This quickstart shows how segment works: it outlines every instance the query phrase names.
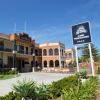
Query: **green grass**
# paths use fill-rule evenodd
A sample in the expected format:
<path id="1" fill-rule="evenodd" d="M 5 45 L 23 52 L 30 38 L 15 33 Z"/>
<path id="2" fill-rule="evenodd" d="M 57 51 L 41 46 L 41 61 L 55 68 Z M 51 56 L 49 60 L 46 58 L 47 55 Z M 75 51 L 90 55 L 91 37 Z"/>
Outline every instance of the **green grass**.
<path id="1" fill-rule="evenodd" d="M 0 75 L 0 80 L 4 80 L 14 78 L 20 76 L 18 75 Z"/>

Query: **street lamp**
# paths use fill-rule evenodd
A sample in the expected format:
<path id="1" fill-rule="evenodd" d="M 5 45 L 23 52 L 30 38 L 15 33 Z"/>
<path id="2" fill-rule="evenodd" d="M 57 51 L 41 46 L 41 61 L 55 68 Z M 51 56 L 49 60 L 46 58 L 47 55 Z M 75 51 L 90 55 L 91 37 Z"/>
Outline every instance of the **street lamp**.
<path id="1" fill-rule="evenodd" d="M 13 55 L 13 68 L 11 69 L 15 69 L 16 65 L 15 67 L 16 63 L 16 51 L 14 50 L 12 51 Z"/>
<path id="2" fill-rule="evenodd" d="M 32 54 L 33 58 L 33 73 L 35 70 L 35 53 Z"/>

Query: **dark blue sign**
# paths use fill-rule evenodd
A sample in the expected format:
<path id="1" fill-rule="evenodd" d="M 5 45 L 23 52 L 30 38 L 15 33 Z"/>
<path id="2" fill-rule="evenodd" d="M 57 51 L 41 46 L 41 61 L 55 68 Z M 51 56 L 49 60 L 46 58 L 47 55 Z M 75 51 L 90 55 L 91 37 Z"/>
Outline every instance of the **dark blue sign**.
<path id="1" fill-rule="evenodd" d="M 90 23 L 87 22 L 83 23 L 72 26 L 72 30 L 73 42 L 74 46 L 76 44 L 80 44 L 87 43 L 91 42 L 91 38 L 90 31 L 89 24 Z"/>

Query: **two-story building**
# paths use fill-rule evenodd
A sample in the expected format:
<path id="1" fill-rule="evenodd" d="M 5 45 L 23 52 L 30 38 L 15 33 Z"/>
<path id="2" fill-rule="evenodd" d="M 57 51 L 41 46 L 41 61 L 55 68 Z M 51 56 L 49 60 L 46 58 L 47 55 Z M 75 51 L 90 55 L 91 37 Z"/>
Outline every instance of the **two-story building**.
<path id="1" fill-rule="evenodd" d="M 65 45 L 64 44 L 59 42 L 55 43 L 47 43 L 49 42 L 42 44 L 39 45 L 39 49 L 40 47 L 42 51 L 42 67 L 47 67 L 47 68 L 52 67 L 56 68 L 54 67 L 60 67 L 58 68 L 64 67 L 65 61 L 65 54 L 64 56 L 65 49 Z"/>
<path id="2" fill-rule="evenodd" d="M 14 33 L 14 34 L 7 35 L 0 33 L 0 65 L 4 67 L 11 68 L 17 68 L 19 72 L 23 72 L 30 71 L 32 70 L 33 62 L 33 53 L 35 49 L 35 40 L 33 40 L 25 33 L 20 33 L 18 34 Z"/>
<path id="3" fill-rule="evenodd" d="M 66 48 L 65 53 L 66 65 L 68 66 L 69 65 L 74 61 L 75 57 L 75 49 L 71 48 L 72 49 L 67 49 Z"/>
<path id="4" fill-rule="evenodd" d="M 7 35 L 0 33 L 0 66 L 7 68 L 18 68 L 16 69 L 20 72 L 27 72 L 32 71 L 33 67 L 38 69 L 47 68 L 62 68 L 66 65 L 66 61 L 68 63 L 73 60 L 74 56 L 74 52 L 73 49 L 65 50 L 65 45 L 63 43 L 57 42 L 53 43 L 49 43 L 47 42 L 43 44 L 39 44 L 35 43 L 35 40 L 32 40 L 32 39 L 29 35 L 25 33 L 21 33 L 17 34 L 15 33 Z M 66 58 L 65 56 L 66 54 Z"/>

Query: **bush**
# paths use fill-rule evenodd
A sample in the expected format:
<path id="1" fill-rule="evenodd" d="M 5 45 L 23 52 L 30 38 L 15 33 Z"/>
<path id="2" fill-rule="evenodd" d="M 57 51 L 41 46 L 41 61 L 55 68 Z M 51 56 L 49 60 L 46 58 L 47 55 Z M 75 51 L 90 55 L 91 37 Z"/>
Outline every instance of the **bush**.
<path id="1" fill-rule="evenodd" d="M 16 69 L 12 69 L 8 71 L 8 74 L 18 74 L 18 71 Z"/>
<path id="2" fill-rule="evenodd" d="M 2 75 L 8 75 L 17 74 L 19 72 L 15 69 L 10 69 L 12 68 L 8 69 L 2 69 L 2 71 L 0 73 Z"/>
<path id="3" fill-rule="evenodd" d="M 22 98 L 23 97 L 24 98 L 28 98 L 29 96 L 29 98 L 36 95 L 35 92 L 36 87 L 37 87 L 35 82 L 30 80 L 26 81 L 28 80 L 24 80 L 22 81 L 18 81 L 17 84 L 13 85 L 13 89 L 14 91 L 18 96 Z"/>
<path id="4" fill-rule="evenodd" d="M 36 91 L 36 98 L 39 100 L 48 100 L 49 94 L 48 85 L 41 84 L 43 85 L 40 85 L 37 87 L 35 93 Z"/>
<path id="5" fill-rule="evenodd" d="M 72 88 L 72 86 L 69 90 L 69 92 L 67 89 L 67 92 L 64 88 L 62 96 L 63 98 L 63 100 L 94 100 L 95 99 L 96 91 L 97 86 L 98 82 L 97 78 L 93 77 L 90 78 L 90 79 L 85 82 L 87 83 L 81 84 L 77 84 L 79 85 Z"/>
<path id="6" fill-rule="evenodd" d="M 67 78 L 64 78 L 55 82 L 53 82 L 49 87 L 49 91 L 51 96 L 52 94 L 52 97 L 56 97 L 61 96 L 62 92 L 63 89 L 68 90 L 72 87 L 74 87 L 78 85 L 78 78 L 75 76 L 71 76 Z"/>
<path id="7" fill-rule="evenodd" d="M 86 79 L 87 77 L 87 71 L 84 69 L 83 68 L 80 72 L 76 72 L 75 76 L 76 75 L 79 79 L 80 78 Z"/>
<path id="8" fill-rule="evenodd" d="M 97 70 L 97 74 L 100 74 L 100 67 L 98 67 Z"/>
<path id="9" fill-rule="evenodd" d="M 0 100 L 21 100 L 21 99 L 17 94 L 13 92 L 9 92 L 7 95 L 3 96 L 0 97 Z"/>

